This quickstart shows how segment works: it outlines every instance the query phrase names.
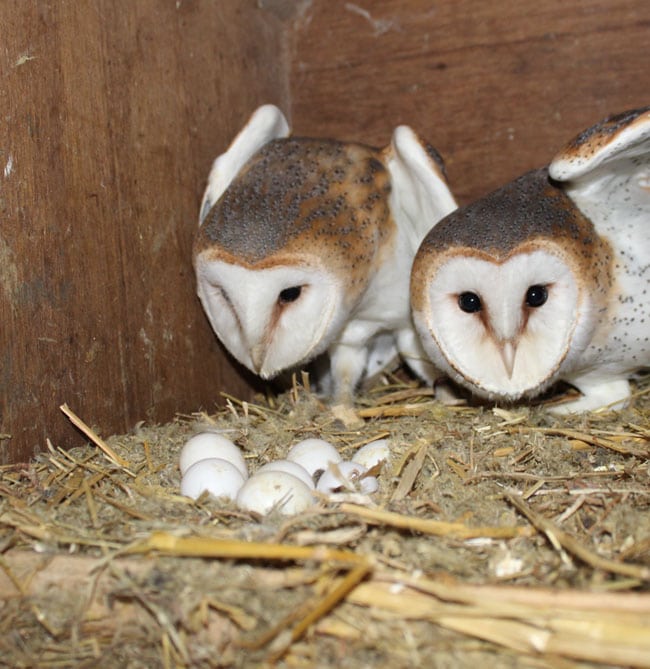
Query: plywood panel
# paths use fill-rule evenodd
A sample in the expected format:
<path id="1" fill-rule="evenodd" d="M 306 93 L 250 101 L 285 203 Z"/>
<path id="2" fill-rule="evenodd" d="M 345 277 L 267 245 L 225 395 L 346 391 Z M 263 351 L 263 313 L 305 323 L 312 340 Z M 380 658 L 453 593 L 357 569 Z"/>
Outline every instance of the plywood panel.
<path id="1" fill-rule="evenodd" d="M 266 100 L 286 107 L 288 91 L 280 21 L 253 1 L 97 2 L 39 2 L 1 3 L 2 51 L 0 150 L 0 424 L 1 463 L 17 461 L 44 447 L 46 437 L 67 447 L 80 439 L 57 409 L 64 402 L 105 434 L 128 429 L 140 420 L 168 420 L 176 413 L 213 406 L 221 391 L 246 394 L 250 386 L 219 349 L 195 296 L 190 253 L 201 192 L 212 158 L 225 147 L 252 109 Z"/>
<path id="2" fill-rule="evenodd" d="M 354 3 L 341 0 L 314 0 L 294 27 L 292 58 L 292 110 L 297 133 L 330 135 L 382 145 L 389 140 L 392 127 L 402 122 L 411 125 L 441 151 L 447 162 L 451 183 L 461 203 L 470 201 L 528 169 L 547 163 L 558 149 L 576 133 L 609 114 L 650 103 L 650 4 L 643 0 L 521 0 L 490 3 L 479 0 L 360 0 Z"/>

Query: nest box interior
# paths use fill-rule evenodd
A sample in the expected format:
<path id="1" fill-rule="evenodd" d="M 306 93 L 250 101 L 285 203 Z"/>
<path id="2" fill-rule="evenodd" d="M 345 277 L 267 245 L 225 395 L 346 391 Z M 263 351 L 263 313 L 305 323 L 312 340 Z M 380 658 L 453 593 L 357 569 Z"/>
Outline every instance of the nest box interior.
<path id="1" fill-rule="evenodd" d="M 461 203 L 467 203 L 527 170 L 544 164 L 573 136 L 609 114 L 648 104 L 649 8 L 644 0 L 520 1 L 489 3 L 472 0 L 433 3 L 425 0 L 375 0 L 357 3 L 325 0 L 250 0 L 114 3 L 99 1 L 91 3 L 3 3 L 0 10 L 4 33 L 0 159 L 0 319 L 0 461 L 18 462 L 43 449 L 47 438 L 63 448 L 83 440 L 58 409 L 63 402 L 106 433 L 125 431 L 140 421 L 166 421 L 176 413 L 214 407 L 222 391 L 248 397 L 254 382 L 223 352 L 207 323 L 195 294 L 191 249 L 201 195 L 211 162 L 224 149 L 257 106 L 268 101 L 281 107 L 292 123 L 294 134 L 333 137 L 384 146 L 396 124 L 408 124 L 439 150 L 445 160 L 452 189 Z"/>

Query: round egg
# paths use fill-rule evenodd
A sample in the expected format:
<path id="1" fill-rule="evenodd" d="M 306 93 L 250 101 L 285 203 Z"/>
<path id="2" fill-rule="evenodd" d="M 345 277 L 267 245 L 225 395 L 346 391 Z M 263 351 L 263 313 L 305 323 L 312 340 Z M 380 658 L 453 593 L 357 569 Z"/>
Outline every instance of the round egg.
<path id="1" fill-rule="evenodd" d="M 369 443 L 358 449 L 350 461 L 364 465 L 368 470 L 373 468 L 382 461 L 388 461 L 391 455 L 389 445 L 388 439 L 381 439 Z"/>
<path id="2" fill-rule="evenodd" d="M 286 472 L 280 471 L 266 471 L 256 474 L 247 480 L 239 491 L 236 501 L 238 506 L 243 509 L 265 515 L 275 508 L 282 514 L 289 515 L 298 513 L 309 507 L 313 502 L 312 491 L 302 480 Z"/>
<path id="3" fill-rule="evenodd" d="M 245 479 L 249 477 L 246 464 L 240 449 L 230 440 L 218 433 L 207 431 L 195 435 L 186 442 L 180 454 L 180 468 L 182 476 L 194 464 L 202 459 L 217 458 L 228 461 L 236 467 Z"/>
<path id="4" fill-rule="evenodd" d="M 299 442 L 292 446 L 287 455 L 286 459 L 301 465 L 312 477 L 318 470 L 325 470 L 330 462 L 338 463 L 342 461 L 342 457 L 334 446 L 330 443 L 324 440 L 315 438 L 310 438 Z"/>
<path id="5" fill-rule="evenodd" d="M 297 477 L 305 483 L 312 491 L 315 487 L 314 481 L 312 477 L 306 469 L 298 463 L 288 460 L 283 459 L 269 462 L 258 469 L 255 475 L 256 475 L 264 471 L 282 471 Z"/>
<path id="6" fill-rule="evenodd" d="M 234 501 L 239 491 L 244 484 L 245 480 L 238 468 L 230 462 L 217 458 L 208 458 L 196 462 L 187 469 L 181 480 L 181 494 L 196 500 L 205 490 L 216 497 L 225 497 Z"/>
<path id="7" fill-rule="evenodd" d="M 377 479 L 373 476 L 369 476 L 362 479 L 361 477 L 368 471 L 366 467 L 361 464 L 348 461 L 337 462 L 338 473 L 335 473 L 334 468 L 329 468 L 325 470 L 320 478 L 316 489 L 321 492 L 328 494 L 338 491 L 340 489 L 344 492 L 349 491 L 350 486 L 364 494 L 369 494 L 376 491 L 378 487 Z"/>

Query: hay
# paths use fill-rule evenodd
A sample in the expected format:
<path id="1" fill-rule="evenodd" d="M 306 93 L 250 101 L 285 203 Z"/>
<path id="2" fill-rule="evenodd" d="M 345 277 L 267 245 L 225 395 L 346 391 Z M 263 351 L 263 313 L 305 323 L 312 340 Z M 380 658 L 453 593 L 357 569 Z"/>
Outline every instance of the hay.
<path id="1" fill-rule="evenodd" d="M 364 425 L 348 428 L 309 391 L 307 376 L 285 393 L 245 402 L 229 396 L 222 411 L 181 417 L 166 426 L 139 426 L 130 434 L 103 439 L 67 406 L 61 408 L 91 443 L 68 451 L 51 444 L 31 462 L 0 469 L 0 665 L 14 667 L 238 667 L 274 665 L 284 667 L 432 666 L 539 667 L 650 666 L 650 399 L 645 379 L 632 407 L 618 414 L 604 412 L 573 418 L 554 418 L 541 407 L 500 408 L 443 405 L 431 400 L 431 391 L 392 377 L 360 397 L 356 410 Z M 345 458 L 372 439 L 390 438 L 394 456 L 379 473 L 380 491 L 370 498 L 344 493 L 294 517 L 258 517 L 206 496 L 194 502 L 179 495 L 178 455 L 185 439 L 205 425 L 222 429 L 241 447 L 251 470 L 282 456 L 296 440 L 316 435 L 334 442 Z"/>

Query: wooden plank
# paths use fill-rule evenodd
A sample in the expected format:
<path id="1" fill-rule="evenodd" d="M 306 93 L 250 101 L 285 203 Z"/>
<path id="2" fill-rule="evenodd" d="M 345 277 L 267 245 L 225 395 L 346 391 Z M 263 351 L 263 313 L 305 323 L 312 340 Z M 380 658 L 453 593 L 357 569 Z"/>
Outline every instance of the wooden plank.
<path id="1" fill-rule="evenodd" d="M 46 436 L 63 446 L 78 443 L 79 438 L 57 407 L 64 402 L 105 435 L 127 430 L 140 420 L 165 421 L 177 413 L 213 407 L 222 390 L 242 396 L 250 392 L 250 385 L 219 348 L 195 296 L 191 249 L 201 194 L 210 164 L 257 105 L 270 101 L 286 108 L 288 86 L 283 52 L 284 28 L 278 19 L 252 2 L 119 2 L 98 0 L 86 3 L 38 2 L 1 3 L 3 124 L 0 128 L 0 356 L 0 463 L 20 461 L 44 447 Z"/>
<path id="2" fill-rule="evenodd" d="M 169 2 L 116 3 L 96 0 L 89 3 L 24 2 L 0 4 L 3 119 L 0 143 L 0 463 L 17 461 L 42 448 L 46 435 L 64 446 L 76 443 L 75 433 L 57 408 L 63 402 L 104 434 L 128 429 L 139 420 L 168 420 L 173 414 L 211 406 L 221 390 L 245 397 L 252 381 L 220 350 L 198 305 L 189 258 L 199 199 L 209 166 L 257 105 L 273 101 L 291 115 L 297 134 L 327 135 L 385 145 L 395 124 L 409 123 L 445 155 L 452 186 L 461 202 L 470 201 L 529 168 L 545 163 L 568 138 L 607 114 L 648 103 L 650 6 L 642 0 L 514 1 L 487 3 L 471 0 L 432 3 L 424 0 L 360 0 Z"/>
<path id="3" fill-rule="evenodd" d="M 650 81 L 650 5 L 644 0 L 581 0 L 572 2 L 523 0 L 488 3 L 477 0 L 432 3 L 427 0 L 360 0 L 354 3 L 341 0 L 315 0 L 294 27 L 292 50 L 292 107 L 296 132 L 355 139 L 378 145 L 388 143 L 393 126 L 405 122 L 440 150 L 446 161 L 452 187 L 461 202 L 469 202 L 527 170 L 547 163 L 573 135 L 609 114 L 649 104 Z"/>

